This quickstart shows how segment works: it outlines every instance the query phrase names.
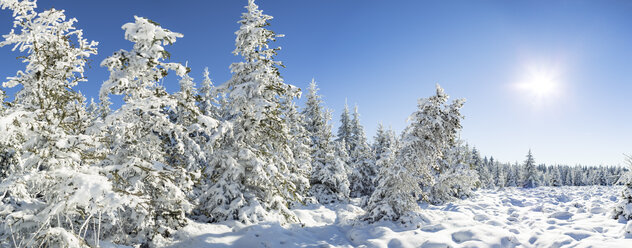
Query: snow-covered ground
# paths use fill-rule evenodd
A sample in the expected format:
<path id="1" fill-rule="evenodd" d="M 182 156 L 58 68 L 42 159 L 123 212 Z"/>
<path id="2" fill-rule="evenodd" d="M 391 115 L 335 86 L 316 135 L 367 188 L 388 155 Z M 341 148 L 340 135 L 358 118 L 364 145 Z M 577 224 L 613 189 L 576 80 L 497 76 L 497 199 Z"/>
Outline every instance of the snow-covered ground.
<path id="1" fill-rule="evenodd" d="M 493 190 L 478 190 L 472 198 L 438 206 L 422 206 L 422 218 L 427 219 L 414 226 L 406 227 L 390 222 L 370 224 L 355 220 L 365 212 L 355 204 L 313 205 L 294 210 L 303 223 L 285 227 L 273 223 L 254 225 L 245 225 L 233 222 L 226 222 L 219 224 L 191 223 L 176 234 L 176 241 L 169 243 L 168 247 L 628 247 L 632 247 L 632 239 L 624 239 L 622 231 L 625 224 L 610 218 L 610 212 L 621 189 L 620 187 L 586 186 L 588 187 L 541 187 L 533 189 L 509 188 L 497 191 Z"/>

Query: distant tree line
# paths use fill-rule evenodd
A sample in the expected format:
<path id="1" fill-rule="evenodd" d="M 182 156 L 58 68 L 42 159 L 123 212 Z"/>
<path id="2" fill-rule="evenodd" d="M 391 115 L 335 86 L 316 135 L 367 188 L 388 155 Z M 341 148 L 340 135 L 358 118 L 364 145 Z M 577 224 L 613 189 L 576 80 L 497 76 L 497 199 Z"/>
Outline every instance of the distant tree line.
<path id="1" fill-rule="evenodd" d="M 489 158 L 485 157 L 481 159 L 478 151 L 473 148 L 474 163 L 479 175 L 480 184 L 482 188 L 503 187 L 526 187 L 549 186 L 578 186 L 599 185 L 606 186 L 622 184 L 619 179 L 628 169 L 621 166 L 590 166 L 578 165 L 574 166 L 564 165 L 556 165 L 536 164 L 533 154 L 529 151 L 527 158 L 524 162 L 506 163 L 497 162 L 493 157 Z"/>

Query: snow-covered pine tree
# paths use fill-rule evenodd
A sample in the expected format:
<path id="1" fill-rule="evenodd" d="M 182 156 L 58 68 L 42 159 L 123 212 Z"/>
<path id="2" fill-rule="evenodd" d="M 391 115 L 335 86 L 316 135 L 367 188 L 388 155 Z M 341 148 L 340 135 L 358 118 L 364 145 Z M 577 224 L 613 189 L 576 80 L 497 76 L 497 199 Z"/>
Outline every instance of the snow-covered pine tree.
<path id="1" fill-rule="evenodd" d="M 607 177 L 606 175 L 607 173 L 604 167 L 602 166 L 598 166 L 600 167 L 595 168 L 595 174 L 593 180 L 593 184 L 595 185 L 599 185 L 603 186 L 608 185 Z"/>
<path id="2" fill-rule="evenodd" d="M 175 106 L 166 106 L 170 119 L 174 126 L 170 132 L 161 134 L 164 140 L 163 145 L 167 158 L 166 163 L 171 166 L 185 168 L 176 179 L 177 184 L 189 197 L 194 205 L 198 206 L 199 196 L 205 191 L 209 184 L 207 175 L 212 174 L 213 168 L 208 166 L 210 157 L 218 145 L 218 141 L 222 138 L 225 124 L 217 120 L 215 109 L 207 109 L 203 111 L 198 103 L 202 101 L 201 97 L 198 93 L 193 80 L 187 73 L 179 80 L 180 90 L 173 95 L 175 102 Z M 205 71 L 205 82 L 208 78 L 208 71 Z"/>
<path id="3" fill-rule="evenodd" d="M 313 202 L 309 197 L 310 179 L 312 168 L 312 159 L 310 150 L 311 144 L 311 139 L 305 127 L 304 117 L 299 111 L 293 99 L 283 99 L 281 106 L 283 114 L 283 118 L 289 128 L 289 132 L 294 137 L 289 140 L 294 163 L 290 164 L 290 176 L 292 181 L 296 187 L 296 201 L 290 203 L 295 204 L 304 204 Z"/>
<path id="4" fill-rule="evenodd" d="M 374 141 L 372 145 L 372 150 L 375 156 L 374 160 L 376 161 L 380 160 L 382 155 L 387 147 L 391 147 L 391 150 L 396 150 L 397 145 L 398 141 L 394 131 L 391 128 L 387 129 L 384 127 L 382 123 L 378 123 L 378 128 L 376 132 L 376 136 L 374 137 Z M 379 172 L 379 166 L 376 166 L 376 168 Z"/>
<path id="5" fill-rule="evenodd" d="M 102 164 L 107 170 L 116 190 L 132 199 L 119 214 L 119 226 L 105 232 L 116 236 L 118 243 L 138 243 L 149 242 L 160 236 L 166 236 L 187 222 L 185 215 L 193 208 L 186 196 L 192 185 L 188 169 L 197 165 L 189 160 L 195 160 L 198 154 L 185 154 L 193 145 L 183 141 L 188 139 L 188 133 L 182 124 L 193 122 L 192 118 L 198 113 L 191 98 L 194 94 L 191 79 L 184 77 L 189 69 L 178 63 L 163 62 L 169 55 L 163 46 L 174 43 L 182 35 L 163 28 L 151 20 L 141 17 L 135 17 L 135 22 L 122 25 L 126 39 L 134 43 L 132 51 L 120 50 L 104 60 L 100 65 L 110 70 L 110 78 L 102 85 L 100 93 L 105 125 L 104 135 L 111 149 L 108 155 Z M 183 78 L 178 98 L 170 95 L 159 83 L 171 70 Z M 122 95 L 125 102 L 116 112 L 109 113 L 107 102 L 110 94 Z M 178 115 L 174 116 L 173 111 L 187 112 L 190 116 Z"/>
<path id="6" fill-rule="evenodd" d="M 562 186 L 562 181 L 561 177 L 560 170 L 559 166 L 550 166 L 548 171 L 549 171 L 550 174 L 549 179 L 549 185 L 552 186 Z"/>
<path id="7" fill-rule="evenodd" d="M 487 188 L 487 181 L 488 183 L 490 177 L 489 175 L 490 173 L 486 166 L 487 162 L 483 161 L 479 152 L 476 147 L 473 147 L 471 154 L 472 154 L 472 162 L 476 170 L 479 177 L 479 180 L 478 187 L 483 188 Z"/>
<path id="8" fill-rule="evenodd" d="M 347 146 L 345 141 L 343 140 L 339 140 L 341 141 L 334 141 L 334 147 L 335 153 L 334 155 L 336 159 L 340 160 L 343 164 L 343 165 L 348 179 L 353 172 L 353 168 L 350 165 L 350 159 L 349 155 L 347 151 Z"/>
<path id="9" fill-rule="evenodd" d="M 535 162 L 534 158 L 530 149 L 526 157 L 527 158 L 524 163 L 524 169 L 525 175 L 524 173 L 523 187 L 528 188 L 538 187 L 540 185 L 538 173 Z"/>
<path id="10" fill-rule="evenodd" d="M 378 125 L 378 129 L 374 138 L 372 149 L 375 156 L 377 174 L 372 183 L 377 186 L 380 181 L 385 174 L 380 174 L 380 171 L 388 169 L 387 167 L 392 166 L 395 158 L 395 154 L 398 149 L 399 143 L 394 131 L 389 127 L 389 129 L 385 129 L 381 122 Z"/>
<path id="11" fill-rule="evenodd" d="M 368 203 L 366 219 L 372 222 L 383 220 L 399 220 L 403 222 L 407 221 L 404 216 L 411 212 L 419 209 L 417 202 L 420 199 L 429 200 L 428 192 L 424 192 L 421 187 L 427 188 L 432 186 L 435 182 L 431 171 L 438 168 L 438 160 L 443 156 L 442 152 L 456 139 L 457 133 L 461 126 L 460 121 L 462 117 L 459 111 L 464 104 L 464 99 L 458 99 L 448 105 L 448 96 L 438 84 L 436 90 L 436 95 L 420 99 L 418 103 L 418 110 L 409 117 L 410 123 L 403 133 L 401 141 L 401 147 L 392 166 L 381 166 L 386 169 L 380 170 L 378 186 L 371 196 Z"/>
<path id="12" fill-rule="evenodd" d="M 584 186 L 585 184 L 584 185 L 585 176 L 583 171 L 582 170 L 580 165 L 575 165 L 577 166 L 572 167 L 571 171 L 572 175 L 572 181 L 574 186 Z"/>
<path id="13" fill-rule="evenodd" d="M 290 169 L 291 165 L 295 163 L 289 141 L 294 138 L 282 116 L 281 101 L 298 95 L 299 91 L 296 87 L 284 83 L 278 68 L 282 63 L 273 59 L 280 48 L 270 48 L 269 43 L 281 36 L 266 28 L 272 16 L 263 14 L 253 0 L 249 0 L 246 13 L 241 14 L 240 29 L 236 31 L 235 48 L 233 54 L 242 56 L 243 61 L 231 65 L 232 78 L 222 86 L 222 91 L 227 93 L 226 120 L 233 125 L 232 136 L 223 139 L 222 147 L 214 154 L 211 164 L 214 168 L 212 179 L 215 183 L 207 190 L 203 202 L 202 211 L 212 222 L 233 219 L 246 223 L 275 219 L 283 223 L 297 221 L 296 216 L 288 209 L 289 203 L 299 200 L 297 188 L 294 184 Z"/>
<path id="14" fill-rule="evenodd" d="M 632 156 L 626 156 L 626 161 L 630 169 L 630 170 L 620 177 L 618 183 L 622 183 L 624 186 L 623 190 L 621 193 L 619 201 L 615 206 L 613 212 L 613 217 L 616 219 L 621 219 L 627 221 L 624 231 L 626 237 L 632 237 Z"/>
<path id="15" fill-rule="evenodd" d="M 330 124 L 327 124 L 331 117 L 330 111 L 323 110 L 321 97 L 317 94 L 318 89 L 314 80 L 310 84 L 307 99 L 305 104 L 305 108 L 302 113 L 305 119 L 305 128 L 311 140 L 311 159 L 312 163 L 311 184 L 311 191 L 313 196 L 322 204 L 346 200 L 349 196 L 349 181 L 347 177 L 347 172 L 343 162 L 344 156 L 336 156 L 336 150 L 341 154 L 346 155 L 346 150 L 342 147 L 344 144 L 344 140 L 334 143 L 331 138 L 332 134 Z M 337 150 L 334 144 L 338 144 Z"/>
<path id="16" fill-rule="evenodd" d="M 506 172 L 503 165 L 501 164 L 497 161 L 495 161 L 493 165 L 494 170 L 495 174 L 494 178 L 495 180 L 495 184 L 496 186 L 501 188 L 505 187 L 506 179 Z"/>
<path id="17" fill-rule="evenodd" d="M 517 172 L 517 168 L 510 164 L 507 164 L 507 175 L 506 186 L 510 187 L 514 187 L 518 186 L 518 179 Z"/>
<path id="18" fill-rule="evenodd" d="M 405 194 L 406 190 L 406 185 L 400 184 L 396 179 L 408 171 L 405 168 L 399 167 L 395 164 L 396 154 L 398 149 L 396 139 L 393 132 L 379 132 L 375 142 L 379 142 L 379 149 L 375 149 L 376 153 L 379 153 L 379 157 L 376 161 L 376 165 L 380 169 L 375 179 L 378 186 L 370 197 L 367 202 L 367 213 L 363 218 L 373 223 L 380 220 L 395 220 L 403 217 L 407 211 L 411 211 L 416 209 L 416 200 Z M 396 189 L 399 197 L 407 197 L 409 198 L 398 199 L 398 197 L 391 197 L 389 190 Z M 411 177 L 406 177 L 406 179 L 414 179 Z"/>
<path id="19" fill-rule="evenodd" d="M 26 53 L 21 59 L 27 66 L 4 83 L 3 87 L 21 87 L 14 96 L 11 106 L 0 116 L 0 146 L 9 157 L 8 166 L 3 166 L 5 177 L 0 177 L 0 220 L 0 244 L 18 247 L 53 247 L 98 245 L 100 238 L 97 225 L 110 225 L 108 220 L 118 208 L 119 197 L 112 192 L 112 186 L 105 177 L 99 174 L 100 169 L 92 166 L 99 159 L 93 152 L 98 142 L 84 133 L 91 123 L 85 108 L 85 98 L 72 88 L 85 80 L 83 73 L 89 56 L 96 54 L 96 42 L 89 42 L 83 38 L 83 31 L 75 28 L 76 18 L 66 18 L 63 10 L 52 9 L 41 12 L 35 11 L 36 1 L 0 0 L 0 8 L 13 11 L 13 29 L 10 34 L 4 35 L 0 47 L 13 45 L 13 49 Z M 73 239 L 74 243 L 65 242 Z"/>
<path id="20" fill-rule="evenodd" d="M 203 76 L 203 80 L 199 91 L 198 102 L 199 108 L 202 113 L 207 116 L 213 117 L 219 120 L 222 116 L 220 112 L 220 105 L 218 99 L 219 93 L 217 87 L 215 87 L 212 81 L 209 76 L 208 68 L 205 68 Z"/>
<path id="21" fill-rule="evenodd" d="M 367 142 L 367 139 L 363 127 L 360 123 L 360 121 L 357 104 L 354 109 L 353 118 L 351 124 L 351 133 L 352 137 L 350 146 L 351 150 L 349 155 L 351 162 L 352 173 L 349 179 L 351 183 L 350 192 L 350 197 L 357 197 L 370 196 L 375 187 L 373 181 L 377 173 L 371 149 Z"/>
<path id="22" fill-rule="evenodd" d="M 340 128 L 339 126 L 336 140 L 337 142 L 344 141 L 347 154 L 350 154 L 353 147 L 351 146 L 356 143 L 352 140 L 353 136 L 352 131 L 353 133 L 352 121 L 347 102 L 345 101 L 345 105 L 340 117 Z"/>

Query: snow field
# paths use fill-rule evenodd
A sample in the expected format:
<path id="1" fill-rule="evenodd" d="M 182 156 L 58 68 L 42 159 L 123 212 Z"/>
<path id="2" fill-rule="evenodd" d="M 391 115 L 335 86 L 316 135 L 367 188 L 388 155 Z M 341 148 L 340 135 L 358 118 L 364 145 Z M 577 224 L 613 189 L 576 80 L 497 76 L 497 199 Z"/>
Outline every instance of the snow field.
<path id="1" fill-rule="evenodd" d="M 175 240 L 164 244 L 167 247 L 423 247 L 427 248 L 434 247 L 632 247 L 632 239 L 625 239 L 622 231 L 625 225 L 610 217 L 610 212 L 621 189 L 620 187 L 592 186 L 580 187 L 541 187 L 532 189 L 508 188 L 497 190 L 478 190 L 472 198 L 437 206 L 422 204 L 419 224 L 407 227 L 391 222 L 378 222 L 371 225 L 357 219 L 365 213 L 359 206 L 359 199 L 354 199 L 350 204 L 312 205 L 293 210 L 303 223 L 284 227 L 276 223 L 267 223 L 256 225 L 244 225 L 233 221 L 216 224 L 192 223 L 175 233 Z"/>

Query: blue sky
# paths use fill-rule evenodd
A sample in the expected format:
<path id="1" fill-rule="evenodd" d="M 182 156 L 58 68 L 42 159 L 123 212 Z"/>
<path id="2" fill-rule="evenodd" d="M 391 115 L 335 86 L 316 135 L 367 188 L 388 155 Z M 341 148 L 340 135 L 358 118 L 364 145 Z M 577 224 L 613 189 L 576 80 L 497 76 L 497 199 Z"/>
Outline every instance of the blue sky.
<path id="1" fill-rule="evenodd" d="M 440 83 L 452 97 L 468 99 L 462 111 L 466 117 L 461 137 L 487 155 L 492 155 L 500 161 L 523 161 L 528 149 L 532 149 L 537 162 L 593 165 L 622 164 L 624 154 L 632 152 L 632 1 L 353 1 L 325 0 L 317 1 L 259 0 L 258 4 L 264 12 L 275 17 L 269 28 L 286 36 L 275 43 L 283 48 L 277 58 L 288 67 L 281 72 L 287 82 L 305 88 L 313 77 L 318 83 L 328 107 L 334 110 L 335 127 L 346 98 L 350 105 L 358 104 L 362 121 L 371 139 L 379 121 L 399 132 L 406 126 L 406 118 L 416 109 L 416 99 L 434 94 L 434 83 Z M 108 75 L 107 70 L 98 66 L 101 61 L 118 49 L 130 49 L 132 44 L 123 39 L 122 24 L 133 21 L 134 15 L 147 17 L 185 36 L 168 49 L 174 61 L 188 64 L 192 69 L 192 76 L 200 81 L 204 66 L 208 67 L 213 79 L 218 85 L 230 78 L 229 64 L 240 60 L 231 54 L 234 47 L 234 32 L 246 1 L 181 1 L 151 0 L 119 1 L 41 0 L 39 4 L 40 9 L 53 7 L 66 10 L 68 16 L 77 18 L 86 38 L 100 42 L 98 56 L 94 56 L 86 75 L 90 81 L 78 87 L 87 97 L 96 97 L 100 85 Z M 5 47 L 0 49 L 0 79 L 10 76 L 23 67 L 15 58 L 18 54 Z M 543 95 L 517 86 L 521 83 L 533 81 L 534 76 L 546 75 L 553 86 Z M 0 33 L 7 34 L 11 28 L 10 12 L 0 11 Z M 177 89 L 177 80 L 165 81 L 166 88 Z"/>

